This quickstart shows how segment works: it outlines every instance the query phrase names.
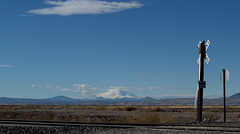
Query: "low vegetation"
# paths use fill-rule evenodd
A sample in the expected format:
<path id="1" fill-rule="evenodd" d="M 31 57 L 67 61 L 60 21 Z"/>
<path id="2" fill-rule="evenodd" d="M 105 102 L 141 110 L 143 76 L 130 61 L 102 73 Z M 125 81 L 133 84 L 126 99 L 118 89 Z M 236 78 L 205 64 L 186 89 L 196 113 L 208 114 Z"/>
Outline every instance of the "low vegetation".
<path id="1" fill-rule="evenodd" d="M 64 121 L 91 122 L 111 122 L 134 123 L 185 123 L 194 122 L 196 117 L 196 110 L 193 109 L 193 106 L 94 106 L 72 105 L 0 105 L 0 119 L 12 119 L 35 120 L 41 120 Z M 207 119 L 216 120 L 222 120 L 222 106 L 205 106 L 203 113 L 203 118 Z M 238 120 L 240 116 L 240 106 L 229 106 L 227 109 L 228 113 L 239 113 L 236 117 Z"/>

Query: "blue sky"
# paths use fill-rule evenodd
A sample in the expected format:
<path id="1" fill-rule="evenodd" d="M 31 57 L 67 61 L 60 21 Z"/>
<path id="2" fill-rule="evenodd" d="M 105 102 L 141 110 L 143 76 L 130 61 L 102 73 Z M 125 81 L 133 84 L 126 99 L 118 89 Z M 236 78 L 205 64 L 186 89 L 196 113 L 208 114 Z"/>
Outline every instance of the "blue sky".
<path id="1" fill-rule="evenodd" d="M 240 20 L 239 16 L 240 10 L 240 0 L 203 0 L 199 1 L 193 0 L 136 0 L 132 1 L 126 0 L 64 0 L 60 1 L 54 0 L 1 0 L 0 5 L 0 42 L 1 46 L 0 53 L 0 96 L 9 97 L 46 98 L 61 95 L 76 98 L 88 98 L 113 89 L 121 89 L 141 97 L 148 96 L 156 98 L 174 97 L 194 97 L 196 91 L 198 76 L 198 42 L 204 40 L 210 40 L 211 44 L 207 51 L 210 61 L 205 67 L 205 78 L 208 87 L 204 91 L 204 97 L 213 98 L 222 96 L 222 85 L 220 81 L 220 72 L 222 68 L 227 68 L 230 73 L 230 79 L 227 85 L 227 96 L 239 92 L 239 82 L 240 70 L 239 54 Z"/>

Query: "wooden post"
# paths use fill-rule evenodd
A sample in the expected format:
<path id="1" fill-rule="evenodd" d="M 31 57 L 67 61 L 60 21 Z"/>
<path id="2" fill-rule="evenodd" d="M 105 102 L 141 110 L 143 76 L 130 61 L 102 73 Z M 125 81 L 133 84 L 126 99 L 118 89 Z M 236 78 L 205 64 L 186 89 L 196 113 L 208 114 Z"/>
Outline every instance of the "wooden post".
<path id="1" fill-rule="evenodd" d="M 199 83 L 204 81 L 204 60 L 206 55 L 205 42 L 204 40 L 203 43 L 202 41 L 199 47 L 199 59 L 200 57 L 199 61 L 200 59 L 199 64 L 199 79 L 198 83 L 201 84 Z M 203 98 L 203 89 L 199 84 L 198 95 L 197 111 L 197 121 L 202 121 L 202 114 Z"/>

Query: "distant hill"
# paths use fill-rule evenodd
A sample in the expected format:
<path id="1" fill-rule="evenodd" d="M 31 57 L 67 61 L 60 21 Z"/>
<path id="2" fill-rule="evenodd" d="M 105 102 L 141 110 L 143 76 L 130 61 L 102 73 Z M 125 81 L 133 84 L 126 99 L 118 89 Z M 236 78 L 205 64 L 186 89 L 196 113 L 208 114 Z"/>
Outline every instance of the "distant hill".
<path id="1" fill-rule="evenodd" d="M 147 97 L 139 99 L 141 101 L 156 101 L 156 99 L 150 97 Z"/>
<path id="2" fill-rule="evenodd" d="M 63 96 L 57 96 L 52 98 L 48 98 L 45 100 L 49 100 L 62 101 L 75 101 L 77 100 L 69 97 Z"/>
<path id="3" fill-rule="evenodd" d="M 229 99 L 240 99 L 240 93 L 237 93 L 233 95 L 229 97 L 227 98 Z"/>
<path id="4" fill-rule="evenodd" d="M 118 97 L 119 95 L 120 97 L 121 98 L 115 97 L 117 98 L 113 99 L 115 96 L 111 99 L 112 98 L 107 98 L 99 97 L 95 99 L 74 99 L 69 97 L 63 96 L 57 96 L 52 98 L 40 99 L 19 98 L 14 98 L 0 97 L 0 105 L 52 105 L 189 105 L 193 106 L 194 104 L 194 98 L 185 98 L 167 99 L 163 99 L 157 100 L 153 98 L 149 97 L 141 98 L 135 98 L 133 94 L 131 97 L 122 97 L 125 96 L 130 96 L 130 94 L 116 91 Z M 227 98 L 227 105 L 240 105 L 240 93 L 237 93 L 233 95 Z M 204 98 L 203 103 L 203 105 L 223 105 L 223 103 L 222 98 L 216 99 L 208 99 Z"/>

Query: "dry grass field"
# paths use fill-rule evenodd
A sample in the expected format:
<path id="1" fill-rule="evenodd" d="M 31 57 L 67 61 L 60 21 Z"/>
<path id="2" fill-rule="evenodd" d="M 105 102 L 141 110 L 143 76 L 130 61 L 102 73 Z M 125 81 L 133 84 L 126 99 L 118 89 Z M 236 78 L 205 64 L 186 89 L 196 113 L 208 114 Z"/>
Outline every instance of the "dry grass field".
<path id="1" fill-rule="evenodd" d="M 35 120 L 41 120 L 64 121 L 91 122 L 112 122 L 135 123 L 188 123 L 196 121 L 196 110 L 193 109 L 193 106 L 94 106 L 72 105 L 0 105 L 0 119 L 12 119 Z M 223 111 L 222 106 L 204 106 L 203 118 L 208 120 L 223 121 Z M 227 122 L 240 122 L 240 106 L 227 106 Z"/>

